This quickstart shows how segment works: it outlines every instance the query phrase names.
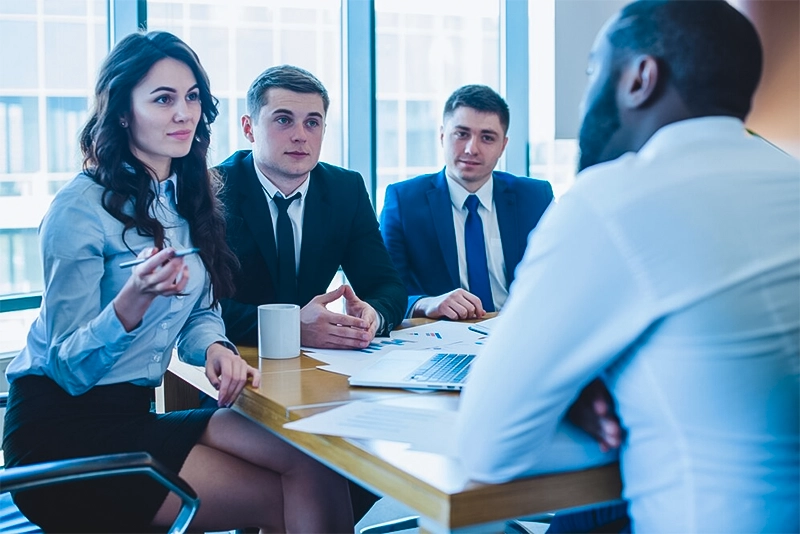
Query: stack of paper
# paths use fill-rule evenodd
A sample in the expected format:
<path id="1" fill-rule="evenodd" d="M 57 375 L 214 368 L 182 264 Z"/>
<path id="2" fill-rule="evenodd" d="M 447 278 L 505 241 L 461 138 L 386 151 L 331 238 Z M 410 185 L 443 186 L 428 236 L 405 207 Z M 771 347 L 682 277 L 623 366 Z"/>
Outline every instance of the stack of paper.
<path id="1" fill-rule="evenodd" d="M 363 349 L 352 350 L 321 349 L 304 347 L 303 351 L 326 364 L 318 368 L 328 371 L 351 376 L 385 354 L 393 350 L 411 349 L 416 350 L 442 350 L 472 353 L 485 341 L 486 335 L 470 329 L 471 324 L 446 321 L 438 321 L 415 327 L 392 332 L 389 337 L 375 338 L 369 346 Z"/>

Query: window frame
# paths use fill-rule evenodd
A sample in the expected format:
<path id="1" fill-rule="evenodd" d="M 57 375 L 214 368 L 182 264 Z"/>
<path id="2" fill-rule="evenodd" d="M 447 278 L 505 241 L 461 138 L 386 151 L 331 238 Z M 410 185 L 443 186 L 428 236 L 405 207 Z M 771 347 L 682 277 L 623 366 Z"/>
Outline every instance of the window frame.
<path id="1" fill-rule="evenodd" d="M 376 17 L 374 0 L 342 0 L 342 79 L 344 100 L 343 105 L 343 160 L 346 166 L 361 173 L 374 207 L 376 199 L 377 175 Z M 500 56 L 497 61 L 500 67 L 501 92 L 514 112 L 509 131 L 509 140 L 504 156 L 506 169 L 512 173 L 527 176 L 529 172 L 528 119 L 529 110 L 528 21 L 528 2 L 519 0 L 500 0 Z M 147 0 L 107 0 L 108 16 L 107 31 L 108 49 L 129 33 L 147 28 Z M 41 303 L 41 292 L 0 296 L 0 313 L 37 308 Z M 366 77 L 370 83 L 363 83 Z"/>

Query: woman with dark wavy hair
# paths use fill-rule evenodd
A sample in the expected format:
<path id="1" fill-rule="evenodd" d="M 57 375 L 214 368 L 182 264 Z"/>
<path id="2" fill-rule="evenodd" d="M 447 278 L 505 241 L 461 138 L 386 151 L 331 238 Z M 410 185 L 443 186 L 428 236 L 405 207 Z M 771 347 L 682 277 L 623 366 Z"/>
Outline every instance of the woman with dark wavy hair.
<path id="1" fill-rule="evenodd" d="M 25 347 L 6 371 L 11 384 L 5 422 L 4 451 L 8 466 L 111 453 L 146 451 L 181 475 L 199 494 L 202 504 L 191 528 L 199 530 L 222 530 L 255 527 L 271 531 L 335 532 L 352 530 L 353 524 L 346 481 L 255 423 L 228 409 L 249 381 L 257 388 L 261 376 L 240 357 L 226 337 L 217 302 L 232 292 L 231 274 L 237 263 L 225 242 L 224 220 L 206 160 L 211 128 L 218 111 L 206 74 L 194 52 L 178 38 L 164 31 L 125 36 L 113 49 L 100 69 L 93 113 L 80 135 L 85 168 L 57 194 L 39 229 L 46 284 L 40 314 L 31 328 Z M 170 524 L 179 510 L 179 499 L 145 476 L 92 480 L 15 493 L 14 500 L 25 515 L 48 531 L 141 531 Z M 218 391 L 219 409 L 154 414 L 151 410 L 152 389 L 161 382 L 176 343 L 180 359 L 204 367 L 209 381 Z M 176 255 L 176 250 L 199 247 L 199 255 Z M 143 261 L 129 269 L 120 264 L 135 257 Z"/>

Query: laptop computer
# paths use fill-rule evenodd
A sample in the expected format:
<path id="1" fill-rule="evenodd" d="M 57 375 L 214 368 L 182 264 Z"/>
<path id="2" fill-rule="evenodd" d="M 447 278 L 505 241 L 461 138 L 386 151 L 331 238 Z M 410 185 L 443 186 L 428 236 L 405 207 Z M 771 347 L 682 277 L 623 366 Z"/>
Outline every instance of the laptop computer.
<path id="1" fill-rule="evenodd" d="M 379 359 L 349 378 L 350 385 L 359 386 L 432 389 L 439 390 L 460 390 L 463 386 L 475 354 L 438 352 L 430 350 L 396 350 L 387 353 Z"/>

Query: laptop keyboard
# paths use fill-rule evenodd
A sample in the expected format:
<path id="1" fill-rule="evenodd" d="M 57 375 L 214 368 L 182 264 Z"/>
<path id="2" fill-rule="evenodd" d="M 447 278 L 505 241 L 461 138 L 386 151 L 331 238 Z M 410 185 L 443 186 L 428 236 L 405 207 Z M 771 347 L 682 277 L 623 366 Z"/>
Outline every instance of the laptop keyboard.
<path id="1" fill-rule="evenodd" d="M 462 383 L 466 378 L 471 362 L 476 355 L 470 354 L 440 353 L 433 356 L 410 374 L 408 380 L 420 382 L 445 383 Z"/>

